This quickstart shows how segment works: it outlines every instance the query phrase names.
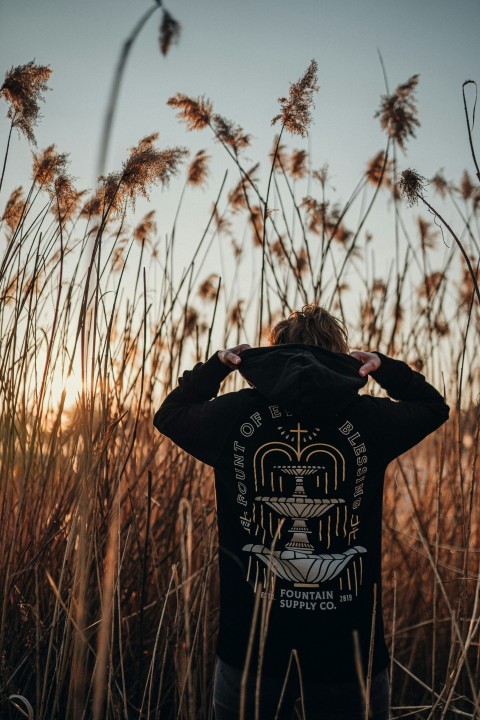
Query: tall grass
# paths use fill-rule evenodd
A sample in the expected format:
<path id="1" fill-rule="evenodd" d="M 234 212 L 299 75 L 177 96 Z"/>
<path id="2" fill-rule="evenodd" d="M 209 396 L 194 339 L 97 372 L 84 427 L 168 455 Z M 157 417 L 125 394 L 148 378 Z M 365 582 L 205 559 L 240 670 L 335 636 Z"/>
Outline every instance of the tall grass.
<path id="1" fill-rule="evenodd" d="M 390 466 L 386 483 L 383 544 L 385 621 L 391 652 L 393 718 L 480 718 L 480 536 L 478 364 L 479 308 L 476 298 L 479 254 L 479 191 L 466 172 L 457 186 L 437 175 L 431 183 L 437 194 L 431 202 L 451 219 L 470 268 L 455 243 L 445 245 L 431 215 L 413 222 L 398 200 L 395 147 L 407 138 L 387 122 L 388 98 L 381 108 L 388 137 L 385 149 L 370 161 L 345 205 L 336 200 L 326 167 L 312 170 L 306 152 L 282 144 L 283 133 L 307 127 L 308 118 L 292 117 L 292 95 L 282 104 L 281 124 L 267 172 L 245 166 L 244 153 L 250 136 L 214 111 L 208 101 L 177 95 L 171 102 L 193 128 L 209 130 L 225 148 L 239 176 L 233 188 L 222 185 L 205 228 L 199 233 L 189 266 L 177 273 L 178 222 L 192 186 L 206 182 L 206 153 L 197 155 L 185 172 L 185 184 L 173 227 L 157 229 L 151 212 L 134 226 L 128 204 L 156 182 L 164 184 L 179 171 L 186 154 L 179 148 L 156 150 L 154 135 L 138 143 L 119 172 L 105 176 L 92 196 L 76 192 L 66 171 L 65 158 L 51 148 L 35 157 L 32 187 L 25 193 L 15 190 L 6 205 L 1 225 L 0 300 L 0 537 L 0 708 L 2 718 L 210 718 L 218 607 L 215 515 L 212 473 L 153 431 L 152 414 L 183 368 L 205 358 L 213 348 L 261 339 L 266 326 L 298 305 L 315 300 L 335 311 L 351 328 L 351 346 L 379 350 L 407 359 L 446 392 L 452 405 L 451 419 L 439 432 Z M 377 240 L 367 231 L 370 214 L 392 202 L 391 270 L 379 278 L 376 257 Z M 211 266 L 207 249 L 219 242 L 226 271 Z M 306 75 L 297 90 L 312 94 L 316 78 Z M 397 91 L 397 102 L 415 90 L 412 79 Z M 251 284 L 245 282 L 246 266 L 256 267 Z"/>

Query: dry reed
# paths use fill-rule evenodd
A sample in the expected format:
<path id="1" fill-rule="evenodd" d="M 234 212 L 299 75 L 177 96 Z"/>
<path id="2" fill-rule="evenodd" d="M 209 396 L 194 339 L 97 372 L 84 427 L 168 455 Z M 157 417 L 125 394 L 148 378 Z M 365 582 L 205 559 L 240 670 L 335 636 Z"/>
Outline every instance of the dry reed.
<path id="1" fill-rule="evenodd" d="M 0 269 L 0 543 L 0 708 L 2 717 L 70 718 L 211 718 L 212 673 L 218 610 L 214 497 L 211 472 L 154 432 L 151 421 L 156 407 L 183 367 L 204 358 L 211 347 L 248 341 L 274 321 L 309 300 L 333 307 L 351 329 L 351 345 L 377 348 L 409 360 L 448 394 L 453 406 L 451 420 L 440 432 L 389 466 L 384 505 L 384 606 L 391 661 L 393 718 L 480 718 L 480 563 L 478 365 L 474 364 L 480 325 L 478 295 L 479 191 L 463 178 L 458 187 L 437 178 L 440 202 L 454 208 L 462 228 L 440 262 L 425 222 L 410 227 L 400 207 L 389 157 L 393 143 L 402 147 L 417 124 L 413 99 L 416 76 L 382 102 L 381 120 L 389 136 L 386 147 L 370 163 L 343 207 L 329 189 L 327 169 L 310 170 L 303 150 L 288 151 L 277 137 L 270 161 L 268 188 L 275 191 L 275 213 L 261 190 L 258 169 L 243 167 L 242 153 L 250 138 L 241 128 L 214 113 L 209 101 L 178 95 L 170 101 L 191 129 L 211 128 L 240 173 L 224 202 L 224 180 L 189 267 L 174 273 L 176 220 L 165 241 L 150 213 L 132 230 L 127 227 L 128 203 L 179 172 L 184 149 L 156 150 L 152 134 L 132 150 L 122 169 L 105 177 L 96 193 L 80 207 L 80 195 L 69 182 L 65 162 L 52 146 L 34 159 L 34 181 L 29 191 L 14 190 L 3 212 Z M 375 202 L 393 197 L 400 241 L 391 270 L 380 278 L 365 223 Z M 279 117 L 285 128 L 303 134 L 316 81 L 313 63 L 298 86 L 293 84 Z M 209 268 L 205 247 L 217 242 L 225 249 L 224 236 L 235 242 L 228 284 Z M 184 188 L 205 183 L 207 157 L 202 150 L 187 170 Z M 261 270 L 249 285 L 241 278 L 248 257 Z M 270 607 L 257 601 L 256 620 L 265 634 Z M 413 199 L 425 199 L 425 186 L 415 184 L 402 178 Z M 31 90 L 34 100 L 46 77 L 42 80 Z M 291 671 L 302 673 L 293 655 Z M 352 207 L 360 208 L 359 218 L 352 220 Z"/>

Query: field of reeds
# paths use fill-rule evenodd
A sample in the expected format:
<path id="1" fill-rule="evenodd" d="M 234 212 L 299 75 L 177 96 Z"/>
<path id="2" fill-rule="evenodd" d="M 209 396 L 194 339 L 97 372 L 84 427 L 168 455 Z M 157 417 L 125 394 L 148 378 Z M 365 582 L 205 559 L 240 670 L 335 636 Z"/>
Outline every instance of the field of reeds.
<path id="1" fill-rule="evenodd" d="M 314 61 L 281 101 L 272 153 L 253 166 L 244 157 L 251 138 L 243 129 L 215 112 L 209 100 L 177 94 L 168 102 L 188 128 L 223 146 L 234 183 L 219 182 L 209 218 L 194 239 L 182 237 L 177 226 L 197 186 L 204 186 L 210 172 L 208 150 L 189 158 L 184 147 L 158 149 L 156 134 L 144 138 L 132 149 L 120 169 L 101 178 L 94 192 L 79 192 L 68 173 L 67 158 L 53 147 L 34 151 L 30 186 L 6 190 L 11 159 L 7 146 L 1 179 L 0 285 L 0 716 L 5 719 L 212 718 L 212 681 L 218 611 L 215 514 L 212 472 L 153 431 L 154 411 L 181 372 L 219 348 L 241 343 L 260 344 L 269 324 L 309 301 L 321 303 L 347 322 L 352 348 L 376 349 L 407 360 L 446 394 L 452 408 L 448 424 L 389 467 L 385 493 L 383 546 L 385 623 L 391 656 L 392 718 L 480 718 L 480 598 L 479 375 L 480 307 L 478 290 L 480 190 L 472 170 L 451 183 L 439 173 L 428 182 L 414 171 L 400 172 L 406 146 L 419 122 L 415 105 L 416 75 L 381 99 L 378 117 L 386 133 L 385 147 L 369 161 L 347 200 L 336 197 L 327 165 L 314 169 L 305 150 L 294 145 L 307 131 L 317 81 Z M 30 63 L 8 71 L 0 95 L 7 102 L 10 133 L 18 131 L 31 143 L 50 69 Z M 140 221 L 131 208 L 156 185 L 166 186 L 171 178 L 184 183 L 172 227 L 161 226 L 152 209 Z M 368 228 L 377 211 L 386 217 L 382 243 L 388 242 L 388 273 L 377 259 L 379 241 Z M 221 261 L 212 263 L 210 249 L 217 247 Z M 187 240 L 191 249 L 189 262 L 182 264 Z M 464 164 L 476 163 L 467 145 Z M 405 207 L 400 192 L 418 208 Z"/>

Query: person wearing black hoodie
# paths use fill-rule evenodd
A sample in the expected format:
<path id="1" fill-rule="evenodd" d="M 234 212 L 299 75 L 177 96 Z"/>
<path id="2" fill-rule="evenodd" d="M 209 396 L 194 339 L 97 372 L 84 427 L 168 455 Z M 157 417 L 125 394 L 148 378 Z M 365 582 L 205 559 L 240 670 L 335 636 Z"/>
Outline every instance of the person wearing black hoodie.
<path id="1" fill-rule="evenodd" d="M 319 306 L 308 305 L 273 328 L 270 347 L 249 348 L 246 344 L 218 353 L 184 374 L 155 415 L 154 426 L 195 458 L 214 467 L 219 540 L 220 616 L 214 695 L 216 720 L 291 718 L 294 704 L 299 696 L 304 717 L 313 720 L 365 718 L 365 703 L 376 720 L 388 718 L 388 653 L 384 639 L 381 579 L 381 531 L 383 482 L 387 465 L 446 421 L 450 410 L 435 388 L 403 362 L 373 352 L 348 352 L 346 332 L 340 323 Z M 237 367 L 251 387 L 216 397 L 222 382 Z M 359 394 L 369 375 L 387 392 L 389 398 Z"/>

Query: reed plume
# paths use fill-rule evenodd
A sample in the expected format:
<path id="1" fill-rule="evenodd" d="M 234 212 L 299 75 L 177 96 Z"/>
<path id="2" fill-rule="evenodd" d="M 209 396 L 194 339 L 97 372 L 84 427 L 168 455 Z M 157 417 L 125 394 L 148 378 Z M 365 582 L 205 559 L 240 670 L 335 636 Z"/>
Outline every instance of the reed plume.
<path id="1" fill-rule="evenodd" d="M 49 193 L 54 203 L 53 211 L 61 223 L 63 223 L 71 219 L 76 213 L 81 199 L 84 195 L 86 191 L 77 191 L 74 186 L 72 178 L 68 174 L 61 172 L 55 179 Z"/>
<path id="2" fill-rule="evenodd" d="M 306 210 L 308 222 L 308 230 L 316 234 L 320 234 L 324 228 L 326 228 L 328 224 L 327 216 L 328 210 L 328 202 L 321 202 L 312 196 L 305 196 L 302 201 L 302 206 Z"/>
<path id="3" fill-rule="evenodd" d="M 249 220 L 252 230 L 252 240 L 254 245 L 261 247 L 262 245 L 262 238 L 264 226 L 263 216 L 263 212 L 261 207 L 257 205 L 250 208 L 249 216 Z"/>
<path id="4" fill-rule="evenodd" d="M 64 173 L 67 166 L 68 159 L 68 155 L 56 152 L 56 147 L 53 143 L 40 153 L 33 153 L 33 176 L 34 182 L 38 183 L 40 186 L 48 188 L 52 185 L 56 177 Z"/>
<path id="5" fill-rule="evenodd" d="M 159 150 L 153 146 L 158 137 L 158 133 L 154 133 L 142 139 L 137 146 L 131 148 L 130 154 L 123 166 L 121 177 L 121 183 L 125 193 L 134 204 L 137 194 L 147 198 L 150 186 L 158 184 L 167 185 L 172 176 L 178 172 L 179 166 L 188 154 L 186 148 L 176 147 Z"/>
<path id="6" fill-rule="evenodd" d="M 114 171 L 107 175 L 99 177 L 99 186 L 96 192 L 85 204 L 82 211 L 83 216 L 103 215 L 115 217 L 121 213 L 127 200 L 134 208 L 136 199 L 139 195 L 148 198 L 151 187 L 158 184 L 167 185 L 172 177 L 177 174 L 180 165 L 188 154 L 186 149 L 179 147 L 174 147 L 159 151 L 154 144 L 158 137 L 158 132 L 141 139 L 137 145 L 130 149 L 130 153 L 127 159 L 123 164 L 121 171 Z"/>
<path id="7" fill-rule="evenodd" d="M 419 199 L 423 197 L 424 190 L 428 184 L 428 180 L 412 169 L 407 169 L 401 173 L 401 177 L 398 183 L 401 195 L 405 200 L 409 206 L 413 206 L 417 204 Z"/>
<path id="8" fill-rule="evenodd" d="M 220 115 L 214 114 L 212 121 L 212 126 L 217 140 L 232 148 L 236 156 L 242 150 L 249 146 L 251 141 L 251 136 L 247 133 L 238 125 Z"/>
<path id="9" fill-rule="evenodd" d="M 289 172 L 293 179 L 301 179 L 305 177 L 307 173 L 307 162 L 308 156 L 306 151 L 302 149 L 298 150 L 293 150 L 290 157 L 289 168 Z"/>
<path id="10" fill-rule="evenodd" d="M 210 301 L 215 300 L 217 295 L 218 281 L 218 275 L 213 273 L 206 278 L 200 285 L 198 292 L 198 296 L 204 300 Z"/>
<path id="11" fill-rule="evenodd" d="M 186 306 L 184 316 L 183 335 L 187 337 L 191 336 L 195 331 L 198 325 L 199 321 L 199 315 L 197 310 L 191 306 Z"/>
<path id="12" fill-rule="evenodd" d="M 4 221 L 12 232 L 16 230 L 24 211 L 25 205 L 25 199 L 23 193 L 23 187 L 19 186 L 12 191 L 6 204 L 2 217 L 2 221 Z"/>
<path id="13" fill-rule="evenodd" d="M 6 116 L 12 121 L 12 125 L 22 132 L 30 143 L 36 145 L 36 140 L 33 129 L 37 124 L 41 116 L 39 102 L 44 100 L 43 94 L 48 90 L 47 82 L 52 72 L 50 67 L 37 65 L 33 60 L 24 65 L 13 67 L 7 72 L 0 90 L 0 95 L 11 105 Z"/>
<path id="14" fill-rule="evenodd" d="M 157 233 L 157 226 L 154 219 L 155 215 L 155 209 L 148 212 L 136 226 L 134 230 L 134 238 L 141 245 L 145 243 Z"/>
<path id="15" fill-rule="evenodd" d="M 459 185 L 459 191 L 462 198 L 465 201 L 473 198 L 475 194 L 479 193 L 478 187 L 473 182 L 470 175 L 467 170 L 464 170 Z"/>
<path id="16" fill-rule="evenodd" d="M 385 186 L 391 188 L 392 183 L 389 174 L 391 170 L 392 163 L 388 159 L 385 164 L 385 151 L 381 150 L 368 162 L 366 172 L 367 181 L 377 187 L 381 182 Z M 383 177 L 381 176 L 383 171 Z"/>
<path id="17" fill-rule="evenodd" d="M 380 118 L 381 127 L 385 130 L 388 136 L 396 141 L 400 148 L 405 152 L 405 146 L 407 139 L 415 137 L 415 128 L 421 126 L 417 116 L 417 110 L 415 102 L 415 91 L 418 83 L 419 75 L 415 74 L 409 78 L 407 82 L 399 85 L 396 89 L 393 94 L 382 96 L 379 110 L 374 115 Z"/>
<path id="18" fill-rule="evenodd" d="M 435 248 L 438 232 L 433 228 L 432 223 L 428 221 L 421 217 L 418 217 L 417 221 L 417 225 L 419 232 L 421 246 L 424 250 L 425 248 L 431 249 Z"/>
<path id="19" fill-rule="evenodd" d="M 167 104 L 171 107 L 177 109 L 177 117 L 186 124 L 188 130 L 201 130 L 210 125 L 212 118 L 213 109 L 211 101 L 203 96 L 196 98 L 191 98 L 182 93 L 177 93 L 168 99 Z"/>
<path id="20" fill-rule="evenodd" d="M 248 170 L 244 171 L 242 177 L 239 181 L 228 194 L 229 203 L 232 210 L 235 213 L 248 207 L 249 197 L 248 190 L 257 183 L 257 177 L 256 173 L 259 167 L 259 163 L 257 163 Z"/>
<path id="21" fill-rule="evenodd" d="M 159 43 L 161 52 L 165 57 L 173 44 L 178 44 L 181 32 L 181 26 L 179 22 L 173 18 L 167 10 L 164 10 L 162 16 L 159 33 Z"/>
<path id="22" fill-rule="evenodd" d="M 209 157 L 205 150 L 202 149 L 197 152 L 188 169 L 187 182 L 189 185 L 196 186 L 200 186 L 206 183 L 208 176 L 208 165 Z"/>
<path id="23" fill-rule="evenodd" d="M 338 313 L 351 329 L 352 343 L 402 357 L 425 372 L 457 402 L 444 429 L 389 467 L 384 499 L 384 586 L 387 639 L 392 659 L 392 718 L 421 713 L 426 717 L 476 717 L 479 708 L 478 623 L 479 582 L 478 377 L 475 355 L 478 337 L 478 195 L 467 175 L 454 184 L 439 178 L 437 192 L 464 222 L 460 238 L 467 238 L 468 271 L 449 247 L 442 256 L 433 247 L 435 226 L 414 216 L 407 222 L 398 206 L 391 217 L 406 235 L 384 262 L 375 251 L 391 235 L 387 225 L 376 228 L 376 241 L 365 224 L 370 186 L 393 181 L 390 165 L 380 152 L 367 164 L 346 204 L 338 203 L 326 165 L 313 171 L 304 158 L 305 172 L 291 184 L 290 150 L 277 137 L 269 165 L 276 210 L 259 191 L 259 164 L 243 167 L 244 130 L 215 114 L 209 101 L 176 96 L 178 115 L 193 129 L 212 128 L 240 173 L 230 187 L 222 184 L 188 265 L 179 273 L 190 234 L 181 235 L 178 209 L 171 230 L 150 211 L 138 222 L 130 222 L 130 205 L 157 184 L 166 184 L 187 156 L 181 148 L 159 151 L 154 134 L 139 142 L 119 169 L 103 176 L 96 191 L 86 202 L 67 173 L 66 158 L 53 145 L 34 157 L 35 186 L 26 203 L 21 188 L 14 189 L 4 209 L 0 264 L 0 477 L 0 599 L 0 717 L 23 713 L 40 720 L 80 717 L 207 718 L 212 715 L 212 674 L 219 611 L 214 486 L 212 472 L 153 431 L 152 414 L 183 368 L 209 355 L 209 348 L 246 341 L 312 298 Z M 77 402 L 56 391 L 57 372 L 70 366 L 82 371 Z M 201 150 L 188 166 L 183 189 L 206 182 L 207 154 Z M 413 200 L 424 202 L 425 179 L 410 169 L 401 178 Z M 263 253 L 265 322 L 259 322 L 259 254 Z M 85 282 L 84 258 L 93 237 L 96 252 L 91 254 L 92 283 Z M 52 216 L 36 211 L 39 192 L 48 194 Z M 225 390 L 238 389 L 239 378 L 230 375 Z M 218 250 L 219 263 L 208 253 Z"/>
<path id="24" fill-rule="evenodd" d="M 313 59 L 304 74 L 296 83 L 291 83 L 289 91 L 288 97 L 280 97 L 278 101 L 281 107 L 281 112 L 271 120 L 273 125 L 280 121 L 283 127 L 290 133 L 295 135 L 306 136 L 308 129 L 312 119 L 311 113 L 313 105 L 313 94 L 318 91 L 317 78 L 317 63 Z"/>
<path id="25" fill-rule="evenodd" d="M 228 315 L 228 323 L 234 327 L 238 327 L 242 326 L 243 322 L 244 310 L 245 300 L 239 299 L 230 307 Z"/>
<path id="26" fill-rule="evenodd" d="M 421 284 L 419 289 L 419 293 L 420 297 L 426 298 L 427 300 L 433 297 L 437 293 L 441 286 L 444 279 L 444 273 L 439 271 L 434 272 L 424 277 Z"/>
<path id="27" fill-rule="evenodd" d="M 478 295 L 478 288 L 480 284 L 480 270 L 478 266 L 478 259 L 470 258 L 470 262 L 472 267 L 477 263 L 474 274 L 467 268 L 469 267 L 463 269 L 462 276 L 458 284 L 458 296 L 461 304 L 468 307 L 471 303 L 476 291 Z"/>
<path id="28" fill-rule="evenodd" d="M 114 171 L 105 176 L 100 176 L 98 180 L 98 186 L 95 192 L 85 203 L 82 209 L 82 216 L 87 217 L 104 215 L 106 220 L 110 215 L 114 217 L 119 216 L 124 205 L 125 199 L 125 194 L 121 182 L 121 172 Z"/>
<path id="29" fill-rule="evenodd" d="M 447 193 L 449 187 L 448 182 L 445 178 L 441 169 L 431 178 L 429 182 L 435 191 L 440 197 L 440 198 L 444 199 Z"/>

